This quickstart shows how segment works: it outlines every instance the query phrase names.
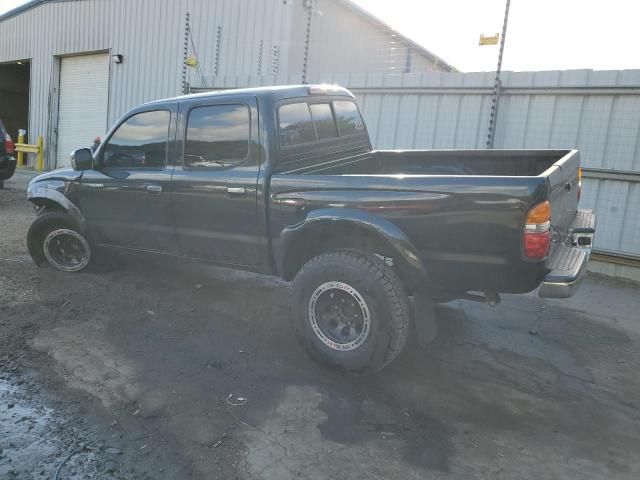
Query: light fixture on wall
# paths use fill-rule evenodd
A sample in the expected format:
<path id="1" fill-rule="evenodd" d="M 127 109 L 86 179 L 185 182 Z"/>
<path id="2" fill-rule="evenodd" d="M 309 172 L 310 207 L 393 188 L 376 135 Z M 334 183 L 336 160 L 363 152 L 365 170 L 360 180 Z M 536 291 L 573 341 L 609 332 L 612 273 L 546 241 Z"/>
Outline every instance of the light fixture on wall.
<path id="1" fill-rule="evenodd" d="M 121 54 L 115 54 L 111 56 L 113 63 L 119 64 L 123 63 L 123 55 Z"/>

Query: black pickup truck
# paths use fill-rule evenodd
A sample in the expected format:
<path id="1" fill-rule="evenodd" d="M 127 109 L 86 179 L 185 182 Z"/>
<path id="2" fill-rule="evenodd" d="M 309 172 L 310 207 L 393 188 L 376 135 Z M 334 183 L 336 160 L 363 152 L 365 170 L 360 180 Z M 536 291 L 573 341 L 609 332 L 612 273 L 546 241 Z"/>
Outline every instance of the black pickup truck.
<path id="1" fill-rule="evenodd" d="M 467 297 L 497 305 L 500 293 L 523 293 L 538 289 L 542 297 L 569 297 L 586 269 L 596 220 L 590 211 L 578 210 L 581 184 L 577 150 L 373 151 L 364 121 L 351 92 L 336 86 L 292 86 L 234 90 L 185 96 L 143 104 L 126 114 L 111 130 L 95 152 L 82 148 L 72 154 L 72 169 L 55 170 L 31 180 L 27 196 L 36 206 L 37 216 L 28 234 L 28 247 L 36 264 L 47 262 L 62 271 L 77 272 L 91 265 L 98 247 L 173 255 L 279 276 L 293 283 L 290 300 L 293 326 L 314 357 L 336 367 L 358 372 L 376 371 L 388 363 L 402 350 L 414 322 L 420 344 L 426 344 L 437 335 L 432 303 Z"/>

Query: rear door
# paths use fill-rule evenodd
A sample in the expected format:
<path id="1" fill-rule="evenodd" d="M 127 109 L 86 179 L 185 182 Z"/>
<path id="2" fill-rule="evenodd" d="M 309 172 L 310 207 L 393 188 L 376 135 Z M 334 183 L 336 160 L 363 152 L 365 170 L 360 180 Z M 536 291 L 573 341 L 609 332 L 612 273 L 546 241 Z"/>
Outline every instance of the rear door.
<path id="1" fill-rule="evenodd" d="M 257 99 L 243 96 L 226 99 L 191 99 L 182 104 L 180 118 L 181 161 L 176 165 L 172 181 L 172 207 L 178 242 L 182 254 L 219 263 L 253 267 L 261 263 L 262 241 L 265 234 L 258 217 L 257 202 L 257 182 L 260 166 Z"/>

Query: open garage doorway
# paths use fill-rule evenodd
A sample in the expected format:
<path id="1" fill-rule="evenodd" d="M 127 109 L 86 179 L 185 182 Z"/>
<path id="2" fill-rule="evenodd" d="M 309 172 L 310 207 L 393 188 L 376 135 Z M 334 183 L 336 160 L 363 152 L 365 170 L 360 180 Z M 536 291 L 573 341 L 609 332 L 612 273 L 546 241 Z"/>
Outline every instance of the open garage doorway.
<path id="1" fill-rule="evenodd" d="M 0 64 L 0 116 L 8 132 L 14 141 L 17 142 L 18 134 L 19 129 L 27 130 L 26 143 L 30 140 L 28 131 L 29 109 L 30 71 L 30 63 L 27 61 L 17 61 L 10 63 L 4 63 Z"/>

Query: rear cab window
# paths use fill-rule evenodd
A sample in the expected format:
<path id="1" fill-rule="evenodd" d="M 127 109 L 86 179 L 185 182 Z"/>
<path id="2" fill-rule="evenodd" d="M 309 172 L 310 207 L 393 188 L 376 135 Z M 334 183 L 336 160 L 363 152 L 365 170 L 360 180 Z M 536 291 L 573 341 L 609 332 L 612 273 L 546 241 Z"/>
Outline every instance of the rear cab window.
<path id="1" fill-rule="evenodd" d="M 300 145 L 312 144 L 323 141 L 365 132 L 364 122 L 355 103 L 350 100 L 337 100 L 321 102 L 311 102 L 307 100 L 281 105 L 278 110 L 279 138 L 281 148 L 285 148 Z"/>
<path id="2" fill-rule="evenodd" d="M 298 103 L 293 103 L 281 106 L 279 110 L 279 125 L 280 145 L 283 147 L 298 145 L 316 141 L 316 134 L 310 111 L 309 106 L 305 101 Z"/>
<path id="3" fill-rule="evenodd" d="M 336 119 L 341 136 L 355 134 L 364 131 L 364 122 L 355 103 L 351 101 L 334 101 L 333 105 L 335 112 Z"/>

